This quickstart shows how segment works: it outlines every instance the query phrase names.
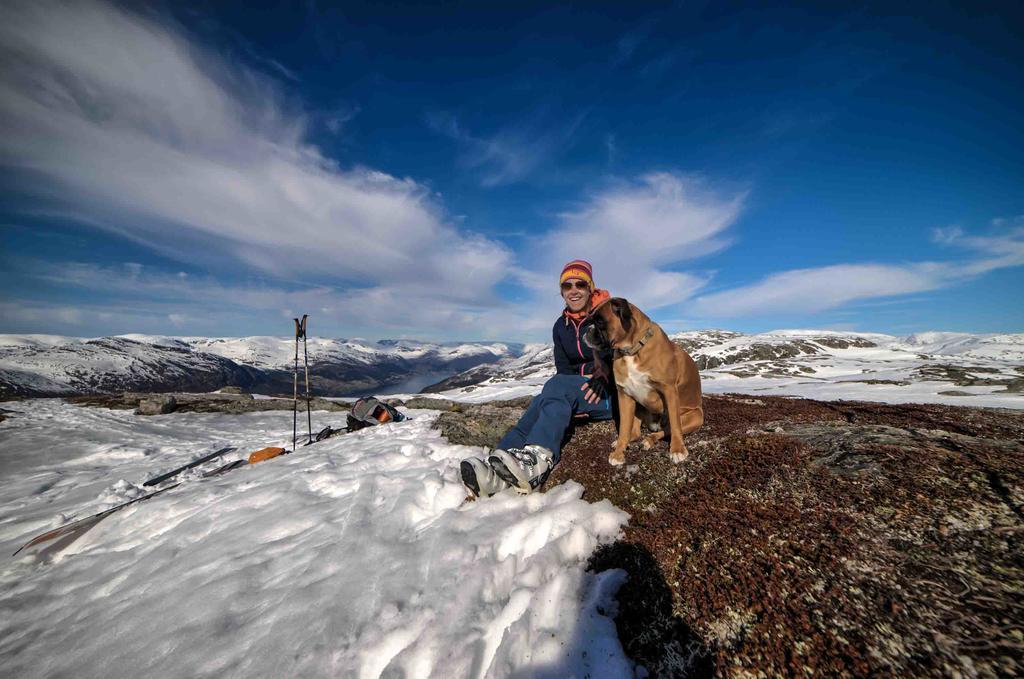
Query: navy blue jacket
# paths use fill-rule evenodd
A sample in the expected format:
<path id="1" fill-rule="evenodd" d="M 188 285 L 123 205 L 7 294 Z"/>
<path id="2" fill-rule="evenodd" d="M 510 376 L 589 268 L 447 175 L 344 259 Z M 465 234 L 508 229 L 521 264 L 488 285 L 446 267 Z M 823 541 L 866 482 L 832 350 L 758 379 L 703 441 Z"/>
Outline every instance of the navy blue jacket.
<path id="1" fill-rule="evenodd" d="M 587 317 L 580 321 L 573 320 L 563 313 L 556 321 L 553 328 L 554 359 L 557 374 L 591 375 L 594 371 L 594 350 L 583 342 L 583 336 L 587 329 L 592 323 L 592 318 Z M 605 366 L 609 367 L 611 363 L 610 356 L 603 357 Z"/>

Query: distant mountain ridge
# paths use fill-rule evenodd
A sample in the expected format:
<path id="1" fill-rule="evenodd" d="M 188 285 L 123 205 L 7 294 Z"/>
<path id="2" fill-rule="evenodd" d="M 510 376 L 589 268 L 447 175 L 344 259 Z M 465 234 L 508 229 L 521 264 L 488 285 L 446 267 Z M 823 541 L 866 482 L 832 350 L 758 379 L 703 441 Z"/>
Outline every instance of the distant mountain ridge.
<path id="1" fill-rule="evenodd" d="M 919 333 L 905 337 L 882 334 L 818 330 L 783 330 L 751 335 L 715 329 L 675 333 L 669 337 L 684 348 L 697 363 L 706 391 L 734 391 L 748 393 L 822 393 L 821 397 L 882 398 L 941 400 L 995 393 L 1017 401 L 1024 387 L 1024 334 L 981 334 L 938 332 Z M 554 373 L 551 345 L 527 345 L 522 355 L 475 367 L 423 389 L 427 392 L 446 392 L 452 397 L 473 392 L 469 398 L 482 400 L 504 389 L 503 385 L 511 381 L 538 384 Z M 888 394 L 872 394 L 869 386 L 887 386 Z"/>
<path id="2" fill-rule="evenodd" d="M 233 384 L 260 393 L 291 394 L 295 339 L 274 337 L 218 338 L 154 336 L 135 334 L 91 339 L 44 335 L 0 335 L 0 397 L 101 393 L 125 391 L 209 391 Z M 384 340 L 377 342 L 353 339 L 309 338 L 307 345 L 315 394 L 339 396 L 368 390 L 385 389 L 419 374 L 454 373 L 521 353 L 523 344 L 494 342 L 434 343 L 411 340 Z M 300 364 L 304 356 L 300 345 Z"/>
<path id="3" fill-rule="evenodd" d="M 751 335 L 716 329 L 677 333 L 669 336 L 691 354 L 701 371 L 704 390 L 775 394 L 804 394 L 812 397 L 959 402 L 964 397 L 988 395 L 989 402 L 1015 404 L 1024 398 L 1024 334 L 919 333 L 904 337 L 883 334 L 816 330 L 782 330 Z M 91 339 L 43 335 L 0 335 L 0 397 L 152 391 L 212 391 L 231 384 L 262 394 L 291 394 L 295 339 L 276 337 L 220 338 L 129 335 Z M 327 397 L 371 392 L 382 393 L 440 392 L 473 400 L 530 393 L 554 372 L 551 343 L 523 344 L 496 342 L 434 343 L 411 340 L 378 340 L 309 338 L 308 347 L 314 394 Z M 441 380 L 420 390 L 432 374 Z M 412 378 L 426 376 L 413 387 Z"/>

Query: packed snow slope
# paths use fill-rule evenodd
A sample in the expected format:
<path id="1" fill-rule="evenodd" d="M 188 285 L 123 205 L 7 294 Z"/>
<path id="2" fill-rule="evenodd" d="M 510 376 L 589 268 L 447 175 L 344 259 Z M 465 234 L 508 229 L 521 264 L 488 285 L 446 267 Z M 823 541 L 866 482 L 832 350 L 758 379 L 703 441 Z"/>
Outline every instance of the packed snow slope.
<path id="1" fill-rule="evenodd" d="M 295 338 L 263 337 L 231 338 L 201 338 L 130 335 L 91 339 L 38 335 L 0 335 L 0 396 L 37 396 L 130 391 L 209 391 L 231 385 L 262 393 L 291 393 L 295 352 Z M 465 343 L 439 344 L 402 340 L 369 341 L 321 338 L 311 338 L 306 342 L 315 393 L 322 395 L 341 395 L 397 385 L 415 375 L 436 374 L 447 375 L 520 353 L 521 345 L 500 343 Z"/>
<path id="2" fill-rule="evenodd" d="M 508 491 L 487 501 L 467 502 L 457 473 L 458 461 L 483 449 L 449 444 L 430 428 L 437 411 L 410 410 L 411 420 L 335 437 L 279 458 L 206 479 L 193 470 L 179 487 L 113 514 L 58 554 L 6 556 L 0 566 L 0 661 L 5 677 L 216 677 L 285 676 L 362 677 L 624 677 L 634 673 L 615 636 L 613 596 L 626 575 L 621 571 L 587 574 L 582 565 L 597 546 L 615 539 L 628 517 L 606 501 L 592 504 L 581 500 L 582 487 L 571 482 L 525 498 Z M 239 447 L 240 454 L 268 445 L 287 445 L 291 435 L 291 413 L 134 415 L 127 411 L 75 407 L 54 399 L 4 403 L 12 412 L 0 425 L 0 548 L 9 555 L 34 535 L 138 496 L 144 480 L 227 444 Z M 334 424 L 327 413 L 317 413 L 315 427 Z"/>
<path id="3" fill-rule="evenodd" d="M 826 400 L 864 400 L 897 403 L 913 402 L 1024 408 L 1024 334 L 922 333 L 903 338 L 883 334 L 804 330 L 785 330 L 753 335 L 717 330 L 706 330 L 674 334 L 669 337 L 689 352 L 700 369 L 703 391 L 798 396 Z M 479 402 L 534 394 L 554 372 L 551 344 L 525 346 L 522 355 L 460 373 L 424 390 L 452 400 Z"/>

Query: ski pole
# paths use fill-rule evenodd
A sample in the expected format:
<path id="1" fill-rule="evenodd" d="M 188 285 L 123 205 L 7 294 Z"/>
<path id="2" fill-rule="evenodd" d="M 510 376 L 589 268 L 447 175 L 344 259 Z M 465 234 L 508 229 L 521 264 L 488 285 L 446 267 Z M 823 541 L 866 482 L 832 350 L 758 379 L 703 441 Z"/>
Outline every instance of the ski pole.
<path id="1" fill-rule="evenodd" d="M 294 450 L 297 437 L 297 412 L 298 390 L 298 346 L 301 329 L 299 318 L 295 318 L 295 350 L 293 376 L 293 448 Z"/>
<path id="2" fill-rule="evenodd" d="M 307 336 L 307 321 L 308 315 L 304 315 L 301 322 L 302 328 L 303 349 L 304 355 L 305 381 L 305 393 L 307 405 L 308 441 L 307 445 L 313 442 L 311 427 L 311 401 L 308 361 Z"/>

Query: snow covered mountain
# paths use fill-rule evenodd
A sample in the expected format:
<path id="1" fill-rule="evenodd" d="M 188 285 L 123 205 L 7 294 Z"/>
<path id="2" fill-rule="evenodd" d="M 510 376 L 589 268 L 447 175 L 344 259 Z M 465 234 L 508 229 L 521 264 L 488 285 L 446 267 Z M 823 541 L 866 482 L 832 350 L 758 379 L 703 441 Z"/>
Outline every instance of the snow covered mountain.
<path id="1" fill-rule="evenodd" d="M 518 382 L 528 382 L 536 378 L 545 379 L 553 373 L 553 349 L 551 344 L 530 344 L 525 346 L 519 356 L 505 358 L 495 363 L 483 364 L 455 375 L 423 389 L 422 393 L 436 393 L 463 387 L 468 387 L 486 381 L 490 384 Z"/>
<path id="2" fill-rule="evenodd" d="M 272 337 L 221 338 L 171 337 L 134 335 L 89 339 L 39 335 L 0 335 L 0 396 L 28 396 L 127 391 L 208 391 L 232 384 L 263 393 L 291 393 L 295 346 L 293 339 Z M 521 353 L 523 345 L 504 343 L 459 343 L 441 344 L 404 340 L 374 341 L 312 338 L 308 341 L 309 363 L 315 391 L 321 395 L 342 395 L 398 385 L 417 375 L 434 375 L 433 379 Z"/>
<path id="3" fill-rule="evenodd" d="M 670 336 L 692 355 L 701 370 L 704 391 L 800 395 L 824 399 L 858 399 L 894 402 L 935 402 L 1024 408 L 1024 334 L 979 334 L 931 332 L 908 336 L 816 330 L 785 330 L 749 335 L 723 330 L 700 330 Z M 90 339 L 37 335 L 0 336 L 0 397 L 129 391 L 208 391 L 234 384 L 259 393 L 291 394 L 294 339 L 273 337 L 214 338 L 135 335 Z M 469 343 L 440 344 L 414 341 L 310 338 L 308 349 L 315 394 L 347 395 L 372 391 L 400 393 L 431 392 L 458 400 L 480 401 L 533 394 L 554 371 L 551 344 Z"/>
<path id="4" fill-rule="evenodd" d="M 673 334 L 669 337 L 689 352 L 700 369 L 704 391 L 803 396 L 824 399 L 858 399 L 891 402 L 932 402 L 1024 408 L 1024 334 L 978 334 L 931 332 L 902 337 L 881 334 L 810 330 L 783 330 L 751 335 L 722 330 L 703 330 Z M 424 389 L 455 400 L 480 401 L 532 394 L 554 371 L 550 345 L 529 345 L 520 356 L 482 365 Z"/>

